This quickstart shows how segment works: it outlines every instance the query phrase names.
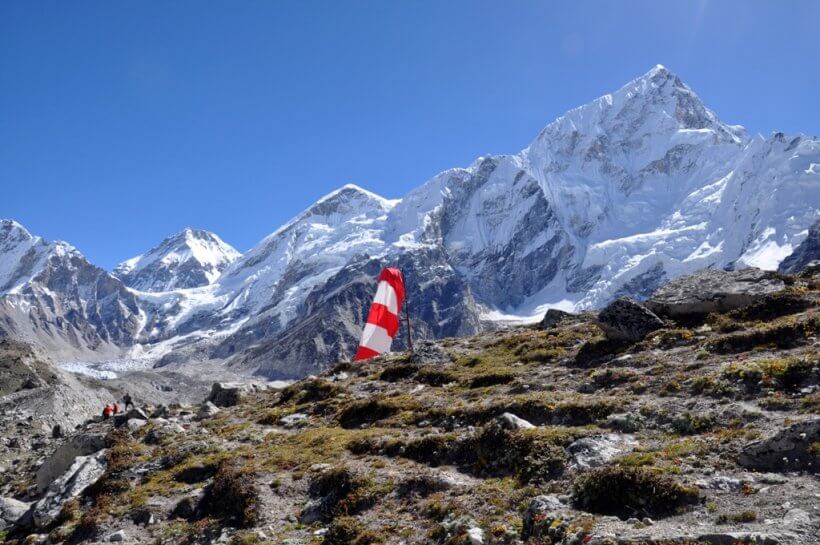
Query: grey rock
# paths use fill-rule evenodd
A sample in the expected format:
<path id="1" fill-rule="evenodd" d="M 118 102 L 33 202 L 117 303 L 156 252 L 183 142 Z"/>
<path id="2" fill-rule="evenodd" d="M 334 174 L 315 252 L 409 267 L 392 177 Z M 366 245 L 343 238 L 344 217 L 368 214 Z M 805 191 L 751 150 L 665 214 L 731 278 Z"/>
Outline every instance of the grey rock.
<path id="1" fill-rule="evenodd" d="M 771 437 L 750 443 L 742 449 L 738 460 L 741 465 L 747 468 L 763 471 L 778 471 L 782 472 L 806 469 L 810 470 L 820 467 L 820 454 L 813 452 L 810 448 L 812 444 L 820 441 L 820 419 L 815 419 L 794 424 Z"/>
<path id="2" fill-rule="evenodd" d="M 56 519 L 65 503 L 69 500 L 78 496 L 89 486 L 96 482 L 104 474 L 106 467 L 105 449 L 93 455 L 77 457 L 66 472 L 49 485 L 43 498 L 32 506 L 32 519 L 36 527 L 41 528 L 47 527 Z"/>
<path id="3" fill-rule="evenodd" d="M 147 421 L 143 420 L 134 419 L 127 421 L 126 426 L 132 433 L 135 432 L 147 424 Z"/>
<path id="4" fill-rule="evenodd" d="M 306 426 L 308 422 L 308 415 L 304 413 L 294 413 L 289 415 L 285 416 L 280 419 L 280 424 L 284 427 L 290 429 Z"/>
<path id="5" fill-rule="evenodd" d="M 749 484 L 750 480 L 729 477 L 720 475 L 716 475 L 707 479 L 696 481 L 697 486 L 701 488 L 707 489 L 727 491 L 738 491 L 742 489 L 745 484 Z"/>
<path id="6" fill-rule="evenodd" d="M 788 510 L 783 519 L 783 524 L 790 527 L 802 525 L 810 525 L 812 522 L 812 518 L 809 512 L 798 508 Z"/>
<path id="7" fill-rule="evenodd" d="M 540 495 L 531 500 L 524 514 L 523 519 L 522 539 L 527 540 L 532 537 L 546 537 L 546 533 L 554 520 L 567 520 L 564 510 L 568 507 L 554 495 Z"/>
<path id="8" fill-rule="evenodd" d="M 737 532 L 727 532 L 725 533 L 715 533 L 698 535 L 697 540 L 705 542 L 711 545 L 736 545 L 739 543 L 748 543 L 756 545 L 781 545 L 781 541 L 777 536 L 757 533 Z"/>
<path id="9" fill-rule="evenodd" d="M 467 543 L 471 545 L 483 545 L 485 538 L 483 531 L 475 520 L 466 516 L 456 518 L 450 517 L 441 522 L 441 530 L 446 540 L 458 535 L 465 535 Z"/>
<path id="10" fill-rule="evenodd" d="M 253 385 L 242 383 L 222 383 L 218 382 L 213 384 L 210 394 L 207 401 L 211 402 L 218 407 L 229 407 L 237 405 L 247 393 L 254 389 Z"/>
<path id="11" fill-rule="evenodd" d="M 509 412 L 505 412 L 497 418 L 499 423 L 503 429 L 511 430 L 530 429 L 535 427 L 533 424 Z"/>
<path id="12" fill-rule="evenodd" d="M 0 531 L 12 526 L 30 509 L 30 504 L 12 498 L 0 497 Z"/>
<path id="13" fill-rule="evenodd" d="M 142 409 L 138 408 L 133 408 L 128 411 L 125 415 L 129 420 L 134 419 L 144 420 L 147 421 L 148 417 Z"/>
<path id="14" fill-rule="evenodd" d="M 200 420 L 211 418 L 218 414 L 221 410 L 215 404 L 210 401 L 205 401 L 200 407 L 197 413 L 196 418 Z"/>
<path id="15" fill-rule="evenodd" d="M 35 475 L 35 485 L 38 493 L 44 492 L 55 479 L 64 473 L 74 462 L 77 457 L 90 455 L 99 451 L 105 447 L 105 435 L 101 433 L 82 433 L 71 437 L 56 449 L 52 455 L 40 466 Z"/>
<path id="16" fill-rule="evenodd" d="M 587 469 L 601 466 L 620 454 L 632 450 L 637 443 L 632 437 L 620 434 L 607 434 L 598 436 L 583 437 L 575 441 L 567 447 L 572 459 L 571 464 L 575 467 L 582 469 Z"/>
<path id="17" fill-rule="evenodd" d="M 538 324 L 538 329 L 549 329 L 555 327 L 564 321 L 571 319 L 576 315 L 556 309 L 548 309 L 542 319 Z"/>
<path id="18" fill-rule="evenodd" d="M 108 537 L 108 541 L 111 542 L 121 542 L 125 540 L 126 536 L 125 532 L 122 530 L 118 530 L 120 531 L 115 532 Z"/>
<path id="19" fill-rule="evenodd" d="M 645 418 L 638 413 L 615 413 L 607 416 L 607 426 L 615 430 L 627 433 L 632 433 L 640 430 L 643 426 L 645 422 Z"/>
<path id="20" fill-rule="evenodd" d="M 656 314 L 676 319 L 683 319 L 706 315 L 712 312 L 725 312 L 747 306 L 761 300 L 766 296 L 785 289 L 785 283 L 777 273 L 753 268 L 736 271 L 727 271 L 708 269 L 672 280 L 655 292 L 645 305 Z"/>
<path id="21" fill-rule="evenodd" d="M 661 319 L 643 305 L 629 298 L 621 297 L 605 307 L 598 315 L 598 322 L 609 339 L 637 342 L 653 331 L 663 328 L 665 324 Z"/>

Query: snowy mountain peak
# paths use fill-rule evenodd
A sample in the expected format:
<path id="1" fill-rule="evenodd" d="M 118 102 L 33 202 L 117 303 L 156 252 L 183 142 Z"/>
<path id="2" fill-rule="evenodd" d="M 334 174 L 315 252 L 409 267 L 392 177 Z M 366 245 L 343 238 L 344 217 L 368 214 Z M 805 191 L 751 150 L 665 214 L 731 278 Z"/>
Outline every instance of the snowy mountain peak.
<path id="1" fill-rule="evenodd" d="M 126 260 L 115 268 L 113 274 L 124 282 L 127 286 L 143 291 L 158 292 L 203 286 L 213 283 L 227 266 L 238 259 L 241 254 L 210 231 L 188 227 L 164 240 L 145 254 Z"/>
<path id="2" fill-rule="evenodd" d="M 32 240 L 34 237 L 19 223 L 11 219 L 0 219 L 0 253 L 6 252 L 19 244 Z"/>
<path id="3" fill-rule="evenodd" d="M 358 208 L 376 208 L 388 212 L 398 201 L 387 199 L 354 184 L 348 183 L 320 198 L 299 217 L 314 214 L 324 215 L 354 211 Z"/>

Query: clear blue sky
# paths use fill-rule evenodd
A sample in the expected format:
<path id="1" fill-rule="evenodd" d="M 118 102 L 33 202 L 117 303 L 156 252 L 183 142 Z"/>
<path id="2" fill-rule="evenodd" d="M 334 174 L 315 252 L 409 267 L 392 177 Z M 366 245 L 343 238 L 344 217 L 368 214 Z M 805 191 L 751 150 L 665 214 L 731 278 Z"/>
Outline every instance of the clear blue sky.
<path id="1" fill-rule="evenodd" d="M 820 134 L 820 2 L 814 1 L 579 1 L 555 2 L 501 1 L 159 1 L 0 1 L 0 217 L 14 217 L 36 234 L 73 243 L 94 262 L 107 268 L 189 225 L 213 230 L 243 252 L 323 194 L 349 181 L 391 198 L 398 197 L 445 168 L 468 165 L 480 154 L 518 152 L 550 121 L 569 109 L 615 89 L 659 63 L 680 75 L 724 121 L 766 134 L 775 130 Z"/>

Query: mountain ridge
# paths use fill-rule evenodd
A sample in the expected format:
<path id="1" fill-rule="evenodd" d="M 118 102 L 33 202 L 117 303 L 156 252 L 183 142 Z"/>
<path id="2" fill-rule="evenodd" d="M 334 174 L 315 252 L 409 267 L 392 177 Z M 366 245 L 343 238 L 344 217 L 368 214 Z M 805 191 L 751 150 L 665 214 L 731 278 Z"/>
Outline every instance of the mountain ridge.
<path id="1" fill-rule="evenodd" d="M 742 268 L 750 265 L 774 270 L 803 240 L 820 213 L 820 141 L 801 135 L 748 136 L 741 126 L 724 124 L 677 75 L 659 65 L 613 92 L 570 111 L 550 123 L 518 154 L 479 157 L 471 166 L 441 172 L 400 199 L 387 199 L 350 183 L 328 194 L 230 262 L 205 283 L 179 288 L 169 284 L 163 271 L 148 275 L 139 286 L 172 287 L 152 293 L 124 289 L 138 301 L 138 326 L 122 347 L 126 355 L 167 364 L 188 359 L 213 359 L 270 377 L 286 378 L 314 372 L 351 351 L 369 303 L 368 281 L 362 273 L 389 264 L 403 263 L 411 283 L 411 315 L 422 338 L 478 333 L 502 319 L 537 319 L 549 307 L 578 310 L 599 307 L 620 295 L 644 298 L 664 281 L 703 268 Z M 288 353 L 298 353 L 309 362 L 294 362 Z"/>

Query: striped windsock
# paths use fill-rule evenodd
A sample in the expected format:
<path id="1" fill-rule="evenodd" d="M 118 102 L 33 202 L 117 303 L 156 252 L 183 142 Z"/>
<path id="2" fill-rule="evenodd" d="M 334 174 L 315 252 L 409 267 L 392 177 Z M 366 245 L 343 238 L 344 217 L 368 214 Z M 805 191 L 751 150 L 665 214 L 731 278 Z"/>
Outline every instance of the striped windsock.
<path id="1" fill-rule="evenodd" d="M 361 339 L 354 361 L 368 359 L 389 351 L 393 339 L 399 328 L 399 316 L 405 297 L 405 288 L 402 273 L 397 268 L 386 268 L 379 274 L 377 291 L 364 328 Z"/>

